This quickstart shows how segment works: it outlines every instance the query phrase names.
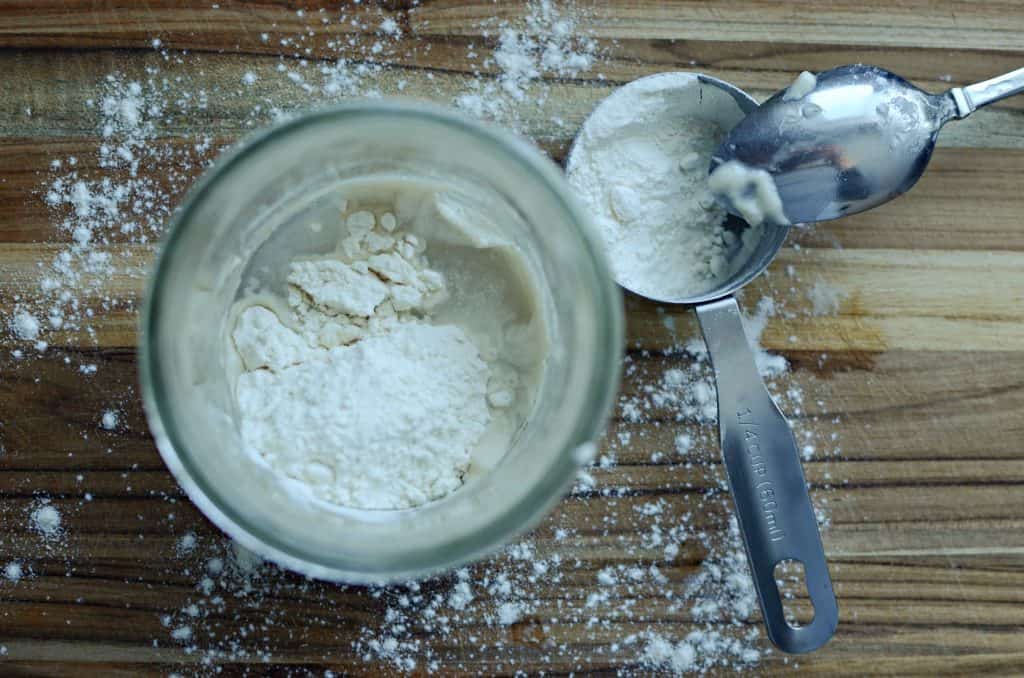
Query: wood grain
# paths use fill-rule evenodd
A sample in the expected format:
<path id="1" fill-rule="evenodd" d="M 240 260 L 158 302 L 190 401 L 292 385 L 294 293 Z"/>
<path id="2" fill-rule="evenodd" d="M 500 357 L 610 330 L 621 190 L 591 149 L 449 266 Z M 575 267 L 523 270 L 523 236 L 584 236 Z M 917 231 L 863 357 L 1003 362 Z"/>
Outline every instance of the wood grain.
<path id="1" fill-rule="evenodd" d="M 1024 97 L 999 103 L 946 130 L 929 171 L 912 193 L 875 211 L 795 235 L 778 260 L 743 298 L 748 307 L 769 290 L 780 304 L 761 341 L 787 358 L 806 399 L 792 416 L 816 444 L 805 467 L 813 490 L 831 513 L 825 541 L 841 605 L 841 631 L 825 650 L 793 661 L 771 654 L 759 669 L 765 673 L 945 675 L 1024 672 L 1024 250 Z M 136 394 L 134 313 L 106 314 L 94 337 L 60 333 L 46 355 L 30 363 L 6 357 L 13 345 L 4 337 L 0 362 L 0 564 L 32 554 L 30 579 L 0 583 L 0 672 L 4 675 L 160 675 L 211 670 L 168 638 L 161 616 L 192 601 L 200 559 L 172 559 L 180 535 L 192 531 L 203 544 L 218 544 L 218 533 L 184 497 L 153 448 Z M 391 92 L 403 78 L 409 95 L 448 102 L 484 64 L 467 56 L 469 44 L 492 48 L 496 21 L 523 16 L 522 3 L 463 0 L 348 4 L 345 11 L 364 25 L 318 25 L 318 10 L 337 11 L 334 1 L 288 2 L 89 2 L 11 0 L 0 4 L 0 311 L 5 318 L 30 280 L 71 234 L 56 231 L 39 193 L 51 158 L 75 155 L 89 173 L 101 133 L 83 104 L 110 71 L 138 78 L 165 59 L 150 47 L 155 37 L 172 50 L 189 49 L 186 66 L 219 92 L 208 108 L 164 125 L 171 147 L 178 136 L 203 129 L 215 150 L 250 130 L 253 97 L 280 102 L 293 90 L 286 79 L 263 78 L 251 91 L 238 87 L 243 72 L 297 58 L 278 38 L 317 27 L 302 47 L 312 60 L 337 57 L 329 42 L 349 34 L 367 35 L 387 15 L 404 27 L 380 87 Z M 582 119 L 615 85 L 652 72 L 699 68 L 762 96 L 787 84 L 798 71 L 863 60 L 889 67 L 933 91 L 1011 70 L 1024 63 L 1024 1 L 1003 1 L 672 2 L 613 0 L 593 4 L 582 20 L 602 49 L 601 78 L 550 79 L 548 104 L 520 118 L 518 127 L 560 161 Z M 651 627 L 680 638 L 694 623 L 687 609 L 670 609 L 653 589 L 632 596 L 633 617 L 590 626 L 559 611 L 585 600 L 601 567 L 657 556 L 640 544 L 628 518 L 644 504 L 660 500 L 668 516 L 689 516 L 694 529 L 720 532 L 729 512 L 717 458 L 688 468 L 671 459 L 675 413 L 655 410 L 647 424 L 613 420 L 608 441 L 629 433 L 630 445 L 616 445 L 617 466 L 593 472 L 601 487 L 619 487 L 617 497 L 581 491 L 567 499 L 531 537 L 538 551 L 574 562 L 556 583 L 539 587 L 538 610 L 508 630 L 460 617 L 451 635 L 421 638 L 441 659 L 445 675 L 641 671 L 628 654 L 607 654 L 602 648 Z M 377 674 L 389 666 L 365 661 L 352 649 L 363 626 L 379 623 L 387 602 L 366 592 L 277 574 L 266 606 L 244 597 L 229 600 L 203 624 L 228 638 L 253 628 L 252 654 L 218 660 L 225 674 Z M 623 396 L 639 394 L 644 376 L 688 362 L 677 346 L 697 330 L 690 313 L 629 297 L 629 358 L 639 371 L 624 381 Z M 24 519 L 41 494 L 50 495 L 66 520 L 66 538 L 60 548 L 47 548 Z M 682 592 L 706 555 L 700 543 L 687 541 L 664 572 L 667 589 Z M 842 292 L 837 314 L 811 315 L 810 290 L 822 282 Z M 147 247 L 118 246 L 119 266 L 146 267 L 152 255 Z M 142 293 L 138 276 L 113 276 L 105 285 L 133 302 Z M 98 428 L 99 413 L 113 407 L 122 415 L 116 434 Z M 162 177 L 162 187 L 177 197 L 188 185 L 187 177 Z M 686 422 L 712 448 L 713 427 Z M 572 526 L 572 540 L 556 540 L 555 526 Z M 94 377 L 77 372 L 83 362 L 100 366 Z"/>

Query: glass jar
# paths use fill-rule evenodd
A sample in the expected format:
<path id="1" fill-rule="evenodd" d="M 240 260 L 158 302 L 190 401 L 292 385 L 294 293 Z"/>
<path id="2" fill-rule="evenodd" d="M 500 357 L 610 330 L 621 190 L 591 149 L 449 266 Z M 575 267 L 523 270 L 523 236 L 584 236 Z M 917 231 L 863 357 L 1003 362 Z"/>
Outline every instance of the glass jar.
<path id="1" fill-rule="evenodd" d="M 315 111 L 258 134 L 219 160 L 192 191 L 173 219 L 151 277 L 141 320 L 140 370 L 147 419 L 161 455 L 190 498 L 206 516 L 240 544 L 285 567 L 316 578 L 361 583 L 408 580 L 481 557 L 537 523 L 570 487 L 580 463 L 590 458 L 617 393 L 623 341 L 622 300 L 585 212 L 577 203 L 558 168 L 527 141 L 436 107 L 418 103 L 377 101 Z M 348 509 L 309 499 L 241 448 L 228 362 L 230 308 L 244 293 L 242 282 L 257 252 L 274 242 L 287 249 L 287 238 L 274 237 L 284 223 L 309 210 L 334 185 L 352 179 L 394 174 L 451 183 L 504 217 L 496 221 L 524 254 L 539 283 L 551 344 L 532 416 L 497 466 L 444 498 L 414 509 L 386 511 Z"/>

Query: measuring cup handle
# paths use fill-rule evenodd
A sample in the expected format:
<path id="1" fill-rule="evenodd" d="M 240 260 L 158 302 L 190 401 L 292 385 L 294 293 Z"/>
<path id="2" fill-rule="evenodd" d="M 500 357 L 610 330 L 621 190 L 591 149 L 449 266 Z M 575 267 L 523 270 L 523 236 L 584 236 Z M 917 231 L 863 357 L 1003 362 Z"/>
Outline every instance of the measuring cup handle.
<path id="1" fill-rule="evenodd" d="M 738 518 L 769 638 L 780 649 L 789 653 L 809 652 L 823 646 L 833 635 L 838 622 L 838 610 L 813 508 L 808 493 L 793 432 L 763 384 L 745 334 L 738 306 L 732 297 L 696 307 L 697 313 L 714 368 L 718 392 L 719 427 L 723 457 Z M 789 625 L 785 619 L 783 602 L 775 580 L 776 564 L 790 559 L 803 564 L 807 590 L 815 611 L 810 624 L 797 628 Z"/>

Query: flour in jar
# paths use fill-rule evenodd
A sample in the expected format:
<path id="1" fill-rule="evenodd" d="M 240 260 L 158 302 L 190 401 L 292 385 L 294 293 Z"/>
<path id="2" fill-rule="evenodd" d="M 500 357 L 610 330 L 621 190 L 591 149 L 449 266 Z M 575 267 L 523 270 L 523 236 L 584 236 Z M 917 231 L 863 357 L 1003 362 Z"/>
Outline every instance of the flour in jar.
<path id="1" fill-rule="evenodd" d="M 293 258 L 287 265 L 285 295 L 251 294 L 236 305 L 230 344 L 241 365 L 235 388 L 240 434 L 244 448 L 287 481 L 332 504 L 363 509 L 404 509 L 418 506 L 458 490 L 475 465 L 485 466 L 501 455 L 529 410 L 545 345 L 536 327 L 540 314 L 509 311 L 532 306 L 508 302 L 507 295 L 531 296 L 512 268 L 492 267 L 496 281 L 468 280 L 461 264 L 498 247 L 514 259 L 515 249 L 502 239 L 487 240 L 488 247 L 458 247 L 454 256 L 440 243 L 457 241 L 473 230 L 445 195 L 409 188 L 394 199 L 394 184 L 380 186 L 384 201 L 374 200 L 374 186 L 363 186 L 358 200 L 346 201 L 337 226 L 337 247 L 326 254 Z M 428 259 L 428 239 L 411 231 L 426 233 L 435 243 L 448 271 L 437 270 Z M 475 287 L 477 303 L 467 302 L 466 285 Z"/>
<path id="2" fill-rule="evenodd" d="M 701 85 L 695 75 L 687 73 L 663 73 L 634 81 L 614 92 L 593 111 L 578 136 L 568 162 L 567 177 L 595 219 L 619 283 L 638 294 L 663 299 L 680 299 L 708 292 L 729 278 L 748 259 L 761 234 L 756 226 L 737 232 L 726 227 L 726 212 L 716 201 L 707 184 L 711 156 L 725 134 L 717 121 L 688 113 Z"/>

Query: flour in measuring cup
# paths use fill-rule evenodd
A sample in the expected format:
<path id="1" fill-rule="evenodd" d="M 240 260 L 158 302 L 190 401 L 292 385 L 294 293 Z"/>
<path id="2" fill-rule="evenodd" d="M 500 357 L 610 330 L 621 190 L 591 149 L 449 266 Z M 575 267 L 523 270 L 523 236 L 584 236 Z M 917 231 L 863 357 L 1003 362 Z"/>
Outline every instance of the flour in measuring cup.
<path id="1" fill-rule="evenodd" d="M 725 227 L 726 211 L 716 202 L 707 184 L 711 155 L 725 134 L 717 122 L 681 113 L 698 96 L 693 88 L 701 86 L 693 74 L 666 73 L 637 80 L 617 90 L 595 109 L 579 133 L 566 171 L 569 180 L 595 219 L 619 283 L 640 294 L 663 299 L 692 297 L 712 289 L 729 277 L 745 262 L 760 233 L 748 228 L 741 237 Z"/>

